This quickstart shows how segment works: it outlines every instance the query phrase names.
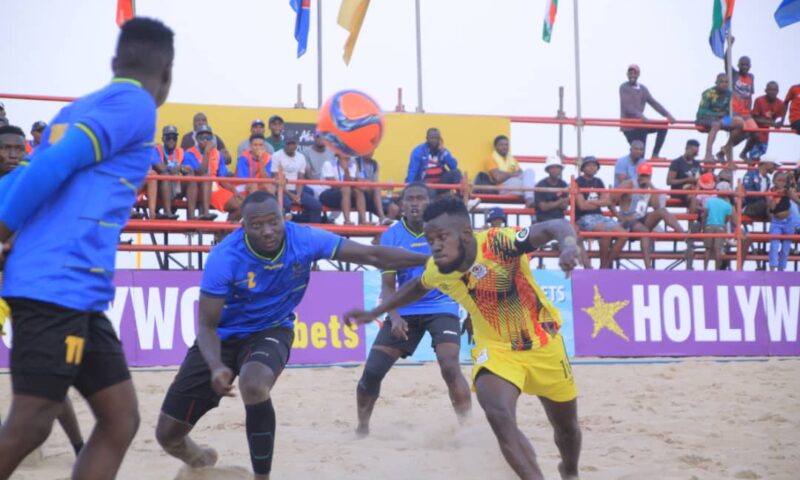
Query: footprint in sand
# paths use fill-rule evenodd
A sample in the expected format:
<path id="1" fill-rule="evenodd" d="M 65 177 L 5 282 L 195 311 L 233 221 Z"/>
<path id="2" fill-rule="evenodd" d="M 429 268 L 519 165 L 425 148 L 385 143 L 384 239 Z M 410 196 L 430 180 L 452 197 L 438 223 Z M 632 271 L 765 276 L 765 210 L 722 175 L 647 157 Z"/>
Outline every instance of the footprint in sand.
<path id="1" fill-rule="evenodd" d="M 179 471 L 174 480 L 248 480 L 252 479 L 252 473 L 248 470 L 242 467 L 234 466 L 212 467 L 207 467 L 198 469 L 194 469 L 184 466 Z"/>

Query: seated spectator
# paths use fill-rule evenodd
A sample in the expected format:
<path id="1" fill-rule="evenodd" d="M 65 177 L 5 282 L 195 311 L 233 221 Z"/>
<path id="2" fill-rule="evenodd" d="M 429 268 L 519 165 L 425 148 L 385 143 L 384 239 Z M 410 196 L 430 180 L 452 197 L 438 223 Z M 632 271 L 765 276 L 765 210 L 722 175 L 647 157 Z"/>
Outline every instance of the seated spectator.
<path id="1" fill-rule="evenodd" d="M 671 162 L 668 172 L 667 179 L 667 185 L 673 190 L 691 190 L 696 188 L 697 181 L 701 174 L 701 164 L 696 158 L 699 151 L 700 144 L 697 140 L 691 139 L 687 141 L 684 154 Z M 691 201 L 692 196 L 682 195 L 672 195 L 672 197 L 681 200 L 683 204 L 688 205 Z"/>
<path id="2" fill-rule="evenodd" d="M 365 218 L 366 214 L 366 206 L 364 197 L 362 191 L 354 195 L 354 189 L 349 186 L 326 186 L 324 191 L 318 196 L 321 204 L 331 209 L 341 210 L 343 214 L 343 223 L 346 225 L 354 225 L 350 217 L 352 203 L 355 197 L 356 207 L 360 218 Z M 335 155 L 334 159 L 327 162 L 323 165 L 322 175 L 324 180 L 331 181 L 355 181 L 358 175 L 356 162 L 346 155 Z"/>
<path id="3" fill-rule="evenodd" d="M 733 140 L 740 136 L 744 127 L 744 121 L 742 117 L 730 118 L 729 113 L 731 98 L 728 77 L 723 73 L 719 73 L 717 77 L 715 86 L 703 91 L 697 113 L 695 123 L 704 132 L 708 132 L 705 159 L 711 159 L 714 141 L 719 130 L 730 131 L 730 139 L 721 150 L 725 154 L 719 157 L 721 161 L 733 161 Z"/>
<path id="4" fill-rule="evenodd" d="M 31 154 L 34 149 L 40 145 L 41 141 L 42 135 L 47 126 L 46 122 L 40 121 L 36 121 L 32 126 L 31 131 L 31 135 L 32 139 L 26 142 L 26 153 Z"/>
<path id="5" fill-rule="evenodd" d="M 162 143 L 156 145 L 156 161 L 153 165 L 153 170 L 157 173 L 167 175 L 193 175 L 193 169 L 189 166 L 183 164 L 185 153 L 177 144 L 179 135 L 177 127 L 168 124 L 162 130 Z M 181 192 L 186 192 L 186 197 L 193 197 L 193 203 L 196 203 L 198 185 L 194 182 L 186 184 L 179 182 L 163 181 L 148 180 L 147 198 L 150 219 L 156 210 L 157 198 L 160 196 L 163 213 L 156 213 L 155 218 L 175 220 L 179 216 L 173 213 L 172 206 L 173 199 L 181 197 Z M 193 219 L 195 212 L 190 211 L 187 215 L 187 219 Z"/>
<path id="6" fill-rule="evenodd" d="M 310 179 L 310 168 L 304 155 L 297 150 L 298 138 L 294 136 L 286 136 L 283 148 L 278 150 L 272 156 L 271 174 L 282 172 L 287 182 L 294 182 L 301 179 L 305 180 Z M 303 207 L 303 212 L 292 215 L 292 220 L 301 223 L 320 223 L 322 206 L 310 187 L 293 183 L 287 183 L 285 191 L 293 203 Z"/>
<path id="7" fill-rule="evenodd" d="M 784 103 L 789 115 L 789 122 L 790 128 L 800 135 L 800 84 L 796 84 L 791 87 L 787 93 Z M 778 125 L 782 127 L 785 119 L 786 112 L 785 112 Z"/>
<path id="8" fill-rule="evenodd" d="M 519 188 L 532 189 L 536 185 L 534 171 L 527 169 L 523 170 L 518 162 L 510 152 L 509 143 L 509 139 L 504 135 L 499 135 L 494 140 L 494 150 L 487 162 L 486 167 L 487 173 L 492 184 L 508 188 L 508 189 Z M 518 191 L 519 190 L 502 190 L 495 193 L 504 194 L 518 194 L 523 196 L 525 200 L 525 204 L 527 208 L 533 208 L 534 204 L 534 194 L 533 190 Z"/>
<path id="9" fill-rule="evenodd" d="M 782 118 L 785 114 L 785 106 L 783 101 L 778 98 L 779 87 L 776 81 L 770 81 L 765 90 L 766 95 L 756 98 L 752 112 L 753 118 L 759 128 L 778 128 Z M 741 160 L 757 160 L 767 153 L 769 137 L 769 132 L 754 132 L 749 135 L 748 140 L 740 155 Z"/>
<path id="10" fill-rule="evenodd" d="M 355 187 L 355 191 L 360 192 L 364 196 L 366 205 L 366 210 L 373 214 L 378 216 L 379 225 L 388 224 L 392 222 L 387 220 L 383 207 L 383 200 L 381 194 L 381 189 L 377 187 L 360 187 Z M 379 182 L 379 166 L 376 160 L 370 154 L 355 158 L 357 169 L 357 181 L 370 182 Z M 366 218 L 359 218 L 359 224 L 367 224 Z"/>
<path id="11" fill-rule="evenodd" d="M 415 147 L 411 152 L 405 184 L 419 181 L 429 184 L 448 184 L 457 185 L 461 182 L 462 176 L 456 159 L 447 149 L 442 146 L 441 132 L 436 128 L 429 128 L 426 135 L 426 142 Z M 447 194 L 448 190 L 435 189 L 436 195 Z"/>
<path id="12" fill-rule="evenodd" d="M 676 232 L 684 233 L 684 229 L 680 225 L 675 217 L 664 207 L 666 199 L 661 195 L 646 193 L 624 193 L 612 195 L 612 200 L 618 210 L 617 216 L 623 227 L 630 232 L 639 232 L 643 233 L 652 232 L 662 220 Z M 638 177 L 636 181 L 627 180 L 620 185 L 619 189 L 655 189 L 651 183 L 653 165 L 649 163 L 641 163 L 637 169 Z M 650 238 L 644 237 L 641 239 L 645 268 L 652 269 L 653 265 Z M 687 253 L 691 256 L 691 242 L 687 242 Z"/>
<path id="13" fill-rule="evenodd" d="M 26 154 L 26 141 L 24 132 L 19 127 L 6 125 L 7 126 L 0 126 L 0 178 L 14 170 L 24 158 Z"/>
<path id="14" fill-rule="evenodd" d="M 249 142 L 249 146 L 238 159 L 237 163 L 236 174 L 236 178 L 258 178 L 265 179 L 271 177 L 271 158 L 270 154 L 266 152 L 266 141 L 263 134 L 256 133 L 251 135 Z M 276 194 L 276 189 L 274 184 L 245 183 L 236 187 L 238 192 L 243 192 L 247 194 L 260 190 L 266 191 L 274 195 Z"/>
<path id="15" fill-rule="evenodd" d="M 627 180 L 634 180 L 637 176 L 637 169 L 640 164 L 644 162 L 644 143 L 639 140 L 633 140 L 630 144 L 629 154 L 620 158 L 616 161 L 614 175 L 614 187 L 616 188 L 623 182 Z"/>
<path id="16" fill-rule="evenodd" d="M 228 177 L 229 173 L 219 151 L 214 145 L 213 140 L 214 136 L 210 127 L 206 125 L 200 125 L 195 132 L 198 145 L 185 150 L 184 163 L 192 168 L 195 175 L 202 176 Z M 204 182 L 198 187 L 201 203 L 201 214 L 197 219 L 204 220 L 214 220 L 217 216 L 209 212 L 210 206 L 219 211 L 228 211 L 228 221 L 233 222 L 238 221 L 241 217 L 241 207 L 243 200 L 243 196 L 237 192 L 235 186 L 226 180 L 217 182 Z M 190 201 L 189 206 L 190 212 L 195 206 Z"/>
<path id="17" fill-rule="evenodd" d="M 534 203 L 536 211 L 536 221 L 541 222 L 553 219 L 563 219 L 565 211 L 569 205 L 569 194 L 565 191 L 557 192 L 535 191 Z M 536 184 L 536 188 L 566 188 L 567 184 L 562 179 L 563 166 L 558 158 L 554 157 L 550 157 L 546 160 L 545 169 L 549 176 Z"/>
<path id="18" fill-rule="evenodd" d="M 311 179 L 316 180 L 323 180 L 322 170 L 325 163 L 332 160 L 335 162 L 335 154 L 333 150 L 327 147 L 322 138 L 319 134 L 315 132 L 313 144 L 301 150 L 306 157 L 309 164 L 311 175 Z M 320 185 L 310 185 L 310 187 L 318 198 L 327 187 Z"/>
<path id="19" fill-rule="evenodd" d="M 625 230 L 619 223 L 612 219 L 603 215 L 601 207 L 611 207 L 611 199 L 609 194 L 605 192 L 586 192 L 579 194 L 576 198 L 575 218 L 579 231 L 604 232 L 624 232 Z M 614 238 L 602 236 L 599 240 L 600 268 L 612 268 L 613 263 L 619 256 L 623 249 L 627 239 L 623 237 Z M 594 156 L 584 157 L 580 167 L 582 175 L 575 180 L 579 188 L 588 188 L 605 189 L 604 182 L 596 176 L 600 166 L 599 162 Z M 591 268 L 591 264 L 584 248 L 582 248 L 583 258 L 583 264 L 585 268 Z"/>
<path id="20" fill-rule="evenodd" d="M 507 222 L 505 214 L 501 207 L 493 207 L 486 212 L 485 219 L 485 228 L 500 228 L 505 227 Z"/>
<path id="21" fill-rule="evenodd" d="M 267 152 L 271 154 L 271 155 L 284 148 L 285 143 L 284 134 L 284 129 L 285 123 L 281 116 L 273 115 L 268 120 L 268 127 L 270 131 L 270 136 L 266 138 L 267 148 Z"/>
<path id="22" fill-rule="evenodd" d="M 199 111 L 193 118 L 193 131 L 185 133 L 181 140 L 181 147 L 184 151 L 188 151 L 192 146 L 198 146 L 197 134 L 199 126 L 208 126 L 208 121 L 206 115 Z M 221 157 L 224 161 L 226 165 L 231 163 L 232 159 L 223 140 L 218 135 L 214 135 L 212 139 L 213 146 L 220 152 Z"/>
<path id="23" fill-rule="evenodd" d="M 743 184 L 745 192 L 765 192 L 770 190 L 770 175 L 774 172 L 777 167 L 777 163 L 773 158 L 763 157 L 759 163 L 757 169 L 750 170 L 743 176 Z M 766 221 L 768 217 L 767 201 L 765 196 L 748 196 L 746 195 L 743 200 L 744 204 L 743 214 L 757 221 Z"/>
<path id="24" fill-rule="evenodd" d="M 741 56 L 738 62 L 738 68 L 732 68 L 733 85 L 731 86 L 732 94 L 731 103 L 733 116 L 741 118 L 743 121 L 744 130 L 735 136 L 731 135 L 730 144 L 733 146 L 737 145 L 747 138 L 750 134 L 749 130 L 757 128 L 757 124 L 752 117 L 752 99 L 754 92 L 754 75 L 750 73 L 751 63 L 750 57 L 745 56 Z M 727 57 L 725 57 L 725 69 L 727 72 Z"/>
<path id="25" fill-rule="evenodd" d="M 768 211 L 770 216 L 770 235 L 790 235 L 795 233 L 795 227 L 791 213 L 791 202 L 800 203 L 800 198 L 795 188 L 789 185 L 789 174 L 785 172 L 777 172 L 773 179 L 774 184 L 770 190 L 774 195 L 766 198 Z M 792 242 L 788 240 L 771 239 L 769 253 L 769 265 L 771 271 L 785 271 Z"/>
<path id="26" fill-rule="evenodd" d="M 704 200 L 701 217 L 702 215 L 703 233 L 729 233 L 733 210 L 731 203 L 732 197 L 725 195 L 712 195 Z M 722 256 L 725 239 L 721 238 L 704 239 L 705 252 L 704 257 L 704 270 L 708 270 L 709 260 L 714 260 L 715 270 L 722 270 L 723 262 Z M 708 190 L 715 189 L 722 192 L 728 192 L 732 190 L 728 182 L 720 182 L 714 185 L 713 180 L 709 183 L 703 181 L 699 182 L 700 188 Z"/>
<path id="27" fill-rule="evenodd" d="M 631 64 L 627 71 L 628 81 L 622 84 L 619 89 L 621 112 L 621 118 L 625 119 L 648 120 L 644 115 L 644 107 L 648 104 L 671 123 L 676 122 L 671 114 L 658 102 L 652 96 L 647 88 L 638 82 L 640 71 L 639 65 Z M 638 127 L 622 127 L 621 129 L 629 144 L 636 140 L 642 141 L 643 155 L 648 134 L 656 133 L 656 139 L 651 158 L 658 158 L 667 134 L 667 129 L 644 128 Z"/>
<path id="28" fill-rule="evenodd" d="M 245 151 L 249 150 L 251 146 L 251 140 L 254 135 L 259 135 L 264 136 L 265 130 L 265 123 L 260 119 L 256 119 L 251 122 L 250 133 L 248 137 L 241 141 L 237 148 L 237 159 L 243 155 Z"/>

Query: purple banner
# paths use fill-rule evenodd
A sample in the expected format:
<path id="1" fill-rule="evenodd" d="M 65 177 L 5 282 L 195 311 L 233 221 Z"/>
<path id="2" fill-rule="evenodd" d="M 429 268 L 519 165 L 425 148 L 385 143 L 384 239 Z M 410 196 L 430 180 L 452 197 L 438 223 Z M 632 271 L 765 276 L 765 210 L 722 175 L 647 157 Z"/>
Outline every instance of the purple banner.
<path id="1" fill-rule="evenodd" d="M 118 270 L 115 275 L 116 295 L 106 314 L 122 341 L 129 366 L 149 366 L 180 365 L 187 350 L 195 341 L 197 312 L 201 272 Z M 364 326 L 355 331 L 346 328 L 340 321 L 340 314 L 355 306 L 363 306 L 363 274 L 356 272 L 312 272 L 311 280 L 303 301 L 296 311 L 298 319 L 295 325 L 295 337 L 290 363 L 300 364 L 363 361 L 365 357 Z M 8 349 L 13 338 L 13 330 L 0 341 L 0 367 L 8 367 Z"/>
<path id="2" fill-rule="evenodd" d="M 798 316 L 800 312 L 800 275 L 796 273 L 776 272 L 609 271 L 583 271 L 573 272 L 573 291 L 576 356 L 691 356 L 800 355 L 800 343 L 798 339 Z"/>

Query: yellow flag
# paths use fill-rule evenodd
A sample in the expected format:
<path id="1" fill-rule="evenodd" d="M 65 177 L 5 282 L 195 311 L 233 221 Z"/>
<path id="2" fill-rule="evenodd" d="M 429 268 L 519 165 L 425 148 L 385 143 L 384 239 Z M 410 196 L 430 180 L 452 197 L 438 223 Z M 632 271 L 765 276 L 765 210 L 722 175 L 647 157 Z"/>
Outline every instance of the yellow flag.
<path id="1" fill-rule="evenodd" d="M 370 0 L 342 0 L 342 2 L 338 16 L 337 23 L 344 28 L 349 31 L 350 34 L 345 44 L 343 57 L 346 64 L 349 64 L 350 59 L 362 25 Z"/>

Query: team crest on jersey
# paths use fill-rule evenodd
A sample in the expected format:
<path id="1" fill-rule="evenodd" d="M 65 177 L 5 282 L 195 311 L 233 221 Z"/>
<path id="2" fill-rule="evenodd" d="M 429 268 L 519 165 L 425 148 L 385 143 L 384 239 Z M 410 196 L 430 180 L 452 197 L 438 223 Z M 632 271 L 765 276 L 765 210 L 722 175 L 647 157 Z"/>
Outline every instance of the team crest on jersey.
<path id="1" fill-rule="evenodd" d="M 528 241 L 529 236 L 530 232 L 530 227 L 526 227 L 526 228 L 519 230 L 516 234 L 516 238 L 517 242 L 521 242 L 520 243 Z"/>
<path id="2" fill-rule="evenodd" d="M 302 277 L 306 272 L 306 269 L 304 268 L 303 267 L 299 261 L 296 261 L 291 264 L 292 274 L 292 278 L 294 279 Z"/>
<path id="3" fill-rule="evenodd" d="M 469 269 L 470 274 L 477 279 L 481 279 L 486 276 L 488 272 L 486 266 L 482 264 L 476 263 Z"/>

